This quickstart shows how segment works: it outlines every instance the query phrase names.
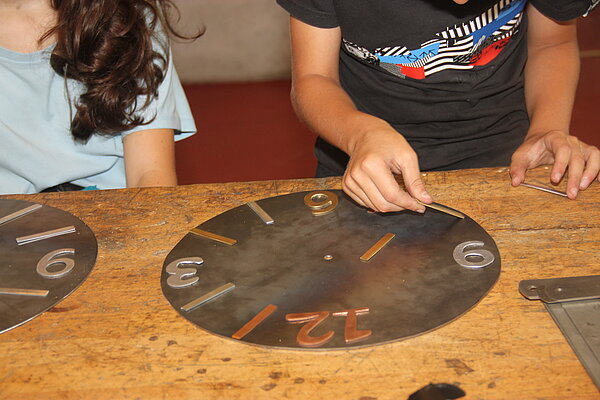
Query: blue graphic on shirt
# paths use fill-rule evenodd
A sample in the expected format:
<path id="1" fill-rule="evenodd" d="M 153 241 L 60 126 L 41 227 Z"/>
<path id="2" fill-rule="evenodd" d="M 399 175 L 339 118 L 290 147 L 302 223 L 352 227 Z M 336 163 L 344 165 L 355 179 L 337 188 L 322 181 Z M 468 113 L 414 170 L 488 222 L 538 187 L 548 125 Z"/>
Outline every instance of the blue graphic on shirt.
<path id="1" fill-rule="evenodd" d="M 481 38 L 491 37 L 494 33 L 505 25 L 510 21 L 516 17 L 523 9 L 525 5 L 525 1 L 520 0 L 512 3 L 507 7 L 500 11 L 498 18 L 493 21 L 480 29 L 472 33 L 474 43 L 479 43 Z"/>
<path id="2" fill-rule="evenodd" d="M 433 44 L 426 46 L 422 48 L 411 51 L 409 54 L 393 56 L 379 56 L 379 61 L 396 64 L 405 64 L 414 63 L 429 57 L 437 55 L 440 47 L 440 43 L 433 43 Z"/>
<path id="3" fill-rule="evenodd" d="M 502 50 L 520 27 L 526 0 L 499 0 L 496 4 L 469 21 L 448 28 L 435 34 L 435 38 L 422 43 L 420 48 L 411 50 L 402 46 L 378 48 L 373 51 L 364 48 L 344 40 L 344 45 L 347 51 L 368 63 L 378 65 L 393 74 L 402 77 L 410 77 L 416 79 L 423 79 L 427 76 L 448 69 L 470 69 L 477 65 L 485 65 L 495 58 Z"/>

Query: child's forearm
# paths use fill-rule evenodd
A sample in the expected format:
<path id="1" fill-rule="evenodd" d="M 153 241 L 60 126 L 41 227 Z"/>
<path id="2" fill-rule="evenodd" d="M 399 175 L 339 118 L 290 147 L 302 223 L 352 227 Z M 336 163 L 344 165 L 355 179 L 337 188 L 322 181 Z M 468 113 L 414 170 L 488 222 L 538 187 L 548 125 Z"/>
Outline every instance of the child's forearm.
<path id="1" fill-rule="evenodd" d="M 316 75 L 308 75 L 295 78 L 292 91 L 292 103 L 299 118 L 314 131 L 330 143 L 351 155 L 357 144 L 365 134 L 381 129 L 392 129 L 386 122 L 373 116 L 358 111 L 345 91 L 333 80 L 327 77 Z"/>
<path id="2" fill-rule="evenodd" d="M 530 30 L 528 38 L 528 59 L 525 70 L 525 93 L 528 111 L 531 121 L 529 135 L 536 135 L 558 130 L 563 132 L 568 133 L 579 74 L 580 63 L 576 32 L 575 22 L 561 23 L 548 19 L 539 13 L 535 8 L 530 6 L 528 10 L 530 21 Z"/>
<path id="3" fill-rule="evenodd" d="M 175 165 L 174 146 L 173 130 L 169 129 L 148 129 L 150 130 L 140 131 L 127 135 L 124 139 L 124 150 L 126 178 L 128 187 L 158 186 L 173 186 L 177 184 Z"/>

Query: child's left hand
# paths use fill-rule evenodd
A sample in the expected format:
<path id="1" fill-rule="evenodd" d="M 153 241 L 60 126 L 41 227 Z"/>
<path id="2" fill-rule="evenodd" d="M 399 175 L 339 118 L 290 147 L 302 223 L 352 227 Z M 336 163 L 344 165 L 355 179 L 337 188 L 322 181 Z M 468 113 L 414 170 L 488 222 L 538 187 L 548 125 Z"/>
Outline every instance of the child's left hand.
<path id="1" fill-rule="evenodd" d="M 545 164 L 553 164 L 550 178 L 553 183 L 557 184 L 563 177 L 568 168 L 567 188 L 566 192 L 570 199 L 575 199 L 579 191 L 585 189 L 596 179 L 600 180 L 600 151 L 597 147 L 589 145 L 563 131 L 555 130 L 540 134 L 528 135 L 524 143 L 513 154 L 510 168 L 511 182 L 513 186 L 517 186 L 523 182 L 525 178 L 526 170 Z"/>

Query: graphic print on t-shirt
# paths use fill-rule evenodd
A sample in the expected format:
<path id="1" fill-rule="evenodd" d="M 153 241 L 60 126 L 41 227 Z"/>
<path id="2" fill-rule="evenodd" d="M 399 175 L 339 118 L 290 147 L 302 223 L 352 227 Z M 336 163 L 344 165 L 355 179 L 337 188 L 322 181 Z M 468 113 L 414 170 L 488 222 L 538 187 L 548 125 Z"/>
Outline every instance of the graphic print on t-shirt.
<path id="1" fill-rule="evenodd" d="M 347 52 L 364 61 L 378 66 L 395 75 L 404 78 L 423 79 L 432 74 L 449 69 L 471 69 L 475 66 L 485 65 L 495 58 L 507 44 L 510 39 L 518 30 L 523 16 L 523 10 L 527 0 L 502 0 L 475 18 L 435 34 L 435 38 L 421 44 L 420 48 L 412 50 L 402 46 L 387 47 L 374 49 L 372 52 L 344 39 L 343 44 Z"/>

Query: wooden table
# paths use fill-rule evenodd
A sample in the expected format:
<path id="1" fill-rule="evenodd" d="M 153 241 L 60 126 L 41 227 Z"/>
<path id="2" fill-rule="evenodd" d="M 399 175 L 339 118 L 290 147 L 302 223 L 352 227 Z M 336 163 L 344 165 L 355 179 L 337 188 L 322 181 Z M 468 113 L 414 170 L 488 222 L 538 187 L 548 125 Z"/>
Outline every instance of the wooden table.
<path id="1" fill-rule="evenodd" d="M 9 196 L 58 207 L 79 217 L 95 232 L 99 246 L 97 265 L 81 287 L 51 310 L 17 328 L 0 335 L 0 399 L 216 399 L 306 398 L 327 399 L 403 399 L 430 382 L 455 383 L 467 392 L 467 399 L 599 399 L 598 391 L 541 302 L 525 300 L 518 292 L 518 282 L 528 279 L 600 274 L 600 186 L 597 182 L 574 201 L 522 187 L 511 188 L 506 168 L 427 173 L 424 179 L 436 201 L 465 212 L 486 229 L 495 240 L 502 256 L 502 271 L 498 283 L 478 305 L 457 320 L 430 333 L 399 342 L 361 349 L 319 352 L 267 349 L 226 340 L 201 330 L 178 315 L 163 296 L 160 287 L 161 268 L 166 255 L 190 229 L 225 210 L 252 200 L 299 191 L 341 187 L 338 178 L 181 186 L 174 188 L 154 188 Z M 549 170 L 542 168 L 529 172 L 529 182 L 547 183 Z"/>

